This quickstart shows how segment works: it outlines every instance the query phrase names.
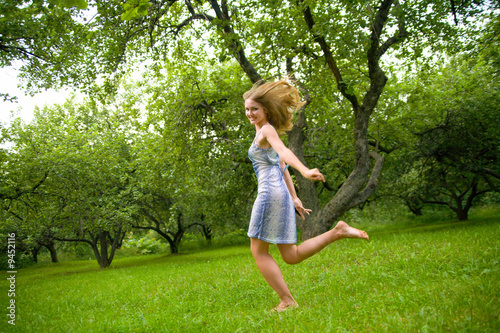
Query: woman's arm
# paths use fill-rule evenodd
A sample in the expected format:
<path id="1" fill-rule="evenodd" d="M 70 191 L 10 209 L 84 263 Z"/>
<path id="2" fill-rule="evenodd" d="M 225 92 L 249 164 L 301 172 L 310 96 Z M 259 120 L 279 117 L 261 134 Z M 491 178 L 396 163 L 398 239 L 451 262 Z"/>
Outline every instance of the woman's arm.
<path id="1" fill-rule="evenodd" d="M 305 219 L 304 213 L 308 214 L 312 211 L 309 209 L 305 209 L 301 201 L 297 196 L 295 190 L 294 185 L 288 170 L 284 170 L 283 173 L 285 182 L 288 189 L 291 195 L 296 209 L 304 221 Z M 282 170 L 285 168 L 285 164 L 281 159 L 280 161 L 280 166 Z"/>
<path id="2" fill-rule="evenodd" d="M 273 148 L 278 154 L 280 158 L 284 163 L 288 164 L 301 173 L 304 177 L 313 181 L 318 180 L 325 182 L 324 176 L 320 173 L 318 169 L 309 169 L 297 158 L 293 152 L 284 145 L 275 129 L 271 126 L 263 126 L 261 132 L 262 137 L 266 139 Z"/>
<path id="3" fill-rule="evenodd" d="M 294 185 L 289 172 L 287 168 L 286 170 L 283 171 L 284 179 L 287 187 L 293 199 L 297 198 L 297 196 L 295 190 Z M 282 170 L 286 167 L 286 163 L 280 159 L 280 166 Z"/>

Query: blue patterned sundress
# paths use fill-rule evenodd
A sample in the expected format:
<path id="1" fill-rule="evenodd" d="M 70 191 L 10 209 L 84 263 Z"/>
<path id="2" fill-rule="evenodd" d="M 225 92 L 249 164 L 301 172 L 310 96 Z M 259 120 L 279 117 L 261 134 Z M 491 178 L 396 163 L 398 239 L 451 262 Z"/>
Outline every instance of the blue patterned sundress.
<path id="1" fill-rule="evenodd" d="M 278 244 L 297 244 L 296 220 L 294 203 L 284 180 L 283 171 L 280 167 L 279 157 L 275 150 L 271 147 L 267 149 L 259 148 L 254 141 L 248 151 L 248 156 L 252 162 L 253 166 L 258 182 L 258 194 L 253 206 L 248 233 L 249 237 L 259 239 L 269 243 Z M 255 137 L 259 137 L 260 130 Z"/>

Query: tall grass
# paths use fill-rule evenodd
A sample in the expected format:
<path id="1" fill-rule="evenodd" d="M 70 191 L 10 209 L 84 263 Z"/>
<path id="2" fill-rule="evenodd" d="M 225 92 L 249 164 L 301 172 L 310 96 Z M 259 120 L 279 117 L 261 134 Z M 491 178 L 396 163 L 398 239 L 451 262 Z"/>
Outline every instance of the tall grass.
<path id="1" fill-rule="evenodd" d="M 181 255 L 162 255 L 140 256 L 116 259 L 110 269 L 99 270 L 95 261 L 72 261 L 55 264 L 47 263 L 20 270 L 17 275 L 17 317 L 15 331 L 4 318 L 0 324 L 0 332 L 35 332 L 448 332 L 500 332 L 500 247 L 500 218 L 489 215 L 464 223 L 449 223 L 394 230 L 384 229 L 371 231 L 371 241 L 343 240 L 335 243 L 307 261 L 295 266 L 283 264 L 275 247 L 272 251 L 300 308 L 277 314 L 268 312 L 279 301 L 256 268 L 248 246 L 236 246 Z M 6 279 L 2 277 L 1 292 L 6 295 Z M 6 300 L 2 297 L 1 309 L 6 309 Z"/>

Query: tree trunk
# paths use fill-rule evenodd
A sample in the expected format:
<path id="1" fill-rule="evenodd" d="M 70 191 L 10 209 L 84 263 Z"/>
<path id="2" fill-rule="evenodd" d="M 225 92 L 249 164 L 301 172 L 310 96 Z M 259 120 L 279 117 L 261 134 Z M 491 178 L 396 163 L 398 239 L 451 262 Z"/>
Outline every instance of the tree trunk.
<path id="1" fill-rule="evenodd" d="M 187 228 L 184 228 L 183 224 L 182 223 L 182 213 L 177 214 L 177 231 L 174 235 L 174 237 L 171 244 L 171 253 L 174 254 L 179 253 L 179 246 L 182 238 Z"/>
<path id="2" fill-rule="evenodd" d="M 364 97 L 361 106 L 356 96 L 351 93 L 343 79 L 340 71 L 324 36 L 318 35 L 314 29 L 315 22 L 309 6 L 305 7 L 303 11 L 305 21 L 309 28 L 314 40 L 322 49 L 326 63 L 333 75 L 339 89 L 342 94 L 352 105 L 355 118 L 354 135 L 355 156 L 356 162 L 354 169 L 335 195 L 318 214 L 314 215 L 307 224 L 304 224 L 303 234 L 303 240 L 313 237 L 330 229 L 332 225 L 343 213 L 367 200 L 370 195 L 374 192 L 378 184 L 384 162 L 384 157 L 369 151 L 368 132 L 369 119 L 385 86 L 387 79 L 379 64 L 379 59 L 391 45 L 405 39 L 404 21 L 401 21 L 398 37 L 386 42 L 381 47 L 379 37 L 387 20 L 389 11 L 393 4 L 393 0 L 384 0 L 378 10 L 371 31 L 371 44 L 367 52 L 367 59 L 370 81 L 370 86 Z M 370 157 L 376 161 L 372 169 Z M 369 179 L 370 169 L 372 170 Z"/>
<path id="3" fill-rule="evenodd" d="M 91 247 L 98 262 L 101 269 L 109 267 L 114 257 L 115 251 L 120 245 L 125 235 L 122 226 L 120 226 L 113 230 L 114 235 L 111 235 L 109 231 L 100 230 L 96 235 L 90 232 L 87 233 L 90 235 L 90 240 L 83 238 L 62 238 L 54 237 L 55 240 L 64 241 L 77 242 L 81 242 L 88 243 Z"/>
<path id="4" fill-rule="evenodd" d="M 292 168 L 290 171 L 295 177 L 297 188 L 297 194 L 303 203 L 304 207 L 311 209 L 311 213 L 308 217 L 307 214 L 305 222 L 301 219 L 297 219 L 297 224 L 298 228 L 306 232 L 311 229 L 310 222 L 318 213 L 320 211 L 320 207 L 318 195 L 315 184 L 301 175 L 299 172 L 295 172 Z M 287 131 L 289 149 L 293 152 L 302 163 L 307 166 L 304 156 L 303 150 L 306 139 L 305 132 L 307 128 L 307 124 L 305 114 L 306 109 L 311 100 L 310 96 L 305 92 L 305 99 L 306 103 L 297 114 L 295 123 L 292 129 L 288 133 Z M 288 73 L 292 72 L 290 67 Z"/>
<path id="5" fill-rule="evenodd" d="M 203 226 L 203 230 L 205 238 L 206 238 L 207 244 L 209 246 L 213 245 L 212 244 L 212 230 L 211 228 L 207 226 Z"/>
<path id="6" fill-rule="evenodd" d="M 422 216 L 422 211 L 423 205 L 418 203 L 413 200 L 405 200 L 405 203 L 408 208 L 414 215 L 418 216 Z"/>
<path id="7" fill-rule="evenodd" d="M 57 263 L 58 261 L 57 252 L 55 248 L 55 243 L 52 241 L 51 241 L 44 245 L 49 251 L 51 255 L 51 260 L 53 263 Z"/>
<path id="8" fill-rule="evenodd" d="M 34 247 L 31 251 L 32 256 L 33 258 L 33 260 L 36 264 L 38 261 L 38 254 L 42 246 L 40 245 L 38 245 Z"/>
<path id="9" fill-rule="evenodd" d="M 106 268 L 110 266 L 113 260 L 115 252 L 124 235 L 124 232 L 122 232 L 122 226 L 115 230 L 114 238 L 113 239 L 108 231 L 100 231 L 96 237 L 91 236 L 92 240 L 91 245 L 97 260 L 101 269 Z"/>
<path id="10" fill-rule="evenodd" d="M 180 245 L 178 241 L 172 241 L 174 242 L 170 243 L 171 254 L 178 254 L 179 252 L 179 245 Z"/>
<path id="11" fill-rule="evenodd" d="M 460 221 L 464 221 L 468 220 L 468 210 L 462 209 L 456 209 L 455 211 L 457 215 L 458 220 Z"/>
<path id="12" fill-rule="evenodd" d="M 330 201 L 315 215 L 304 225 L 302 236 L 304 241 L 329 230 L 334 222 L 343 214 L 350 209 L 364 202 L 376 189 L 380 175 L 384 162 L 384 157 L 379 155 L 375 152 L 369 152 L 369 147 L 367 137 L 368 119 L 372 110 L 360 110 L 356 112 L 355 127 L 355 139 L 356 161 L 354 169 L 338 191 Z M 371 166 L 370 156 L 375 159 L 375 166 Z M 371 168 L 372 172 L 370 177 L 368 177 Z"/>
<path id="13" fill-rule="evenodd" d="M 149 214 L 145 211 L 143 211 L 146 217 L 150 219 L 156 226 L 148 226 L 132 225 L 133 228 L 147 230 L 153 230 L 161 236 L 166 239 L 169 244 L 171 254 L 175 254 L 179 253 L 179 247 L 183 234 L 184 236 L 185 230 L 191 226 L 185 228 L 182 224 L 182 213 L 179 213 L 177 217 L 177 229 L 175 233 L 168 230 L 164 232 L 160 228 L 160 223 L 153 216 Z"/>
<path id="14" fill-rule="evenodd" d="M 400 195 L 402 196 L 396 196 L 397 198 L 402 199 L 407 207 L 413 214 L 417 216 L 421 216 L 422 214 L 422 209 L 424 205 L 422 201 L 419 197 L 411 196 L 406 196 Z"/>
<path id="15" fill-rule="evenodd" d="M 170 249 L 170 253 L 173 254 L 177 254 L 179 251 L 178 245 L 172 238 L 167 235 L 168 236 L 163 236 L 167 241 L 169 243 Z"/>
<path id="16" fill-rule="evenodd" d="M 100 231 L 97 236 L 98 237 L 93 237 L 92 246 L 96 259 L 101 269 L 108 268 L 111 263 L 108 259 L 107 253 L 108 251 L 108 240 L 104 232 Z M 99 249 L 100 246 L 100 251 Z"/>

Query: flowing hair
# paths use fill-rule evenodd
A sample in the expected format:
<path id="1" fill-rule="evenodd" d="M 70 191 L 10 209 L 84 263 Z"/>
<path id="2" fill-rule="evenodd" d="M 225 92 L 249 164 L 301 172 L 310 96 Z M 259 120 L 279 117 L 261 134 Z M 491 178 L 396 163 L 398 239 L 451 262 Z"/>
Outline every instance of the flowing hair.
<path id="1" fill-rule="evenodd" d="M 278 81 L 265 83 L 258 81 L 251 89 L 242 95 L 245 100 L 250 99 L 261 105 L 265 112 L 269 123 L 281 134 L 292 129 L 293 125 L 292 121 L 293 113 L 305 103 L 301 101 L 297 89 L 289 83 L 287 78 Z"/>

